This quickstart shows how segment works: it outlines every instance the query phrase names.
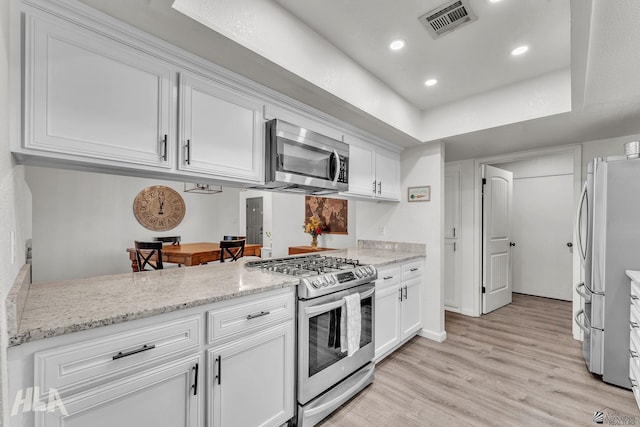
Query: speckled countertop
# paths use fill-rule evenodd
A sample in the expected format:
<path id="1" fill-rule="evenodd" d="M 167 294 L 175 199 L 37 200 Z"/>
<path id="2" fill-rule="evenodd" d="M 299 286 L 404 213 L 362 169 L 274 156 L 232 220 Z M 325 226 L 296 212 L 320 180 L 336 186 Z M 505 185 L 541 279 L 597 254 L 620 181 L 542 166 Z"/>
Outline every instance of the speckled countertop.
<path id="1" fill-rule="evenodd" d="M 290 276 L 262 271 L 258 268 L 246 268 L 245 263 L 251 260 L 246 258 L 238 262 L 161 270 L 157 271 L 100 276 L 61 282 L 30 284 L 15 332 L 9 334 L 9 345 L 14 346 L 40 339 L 132 320 L 285 287 L 296 286 L 299 280 Z M 358 247 L 322 253 L 356 259 L 365 264 L 373 264 L 377 266 L 424 257 L 424 253 L 402 250 L 408 248 L 378 248 Z"/>

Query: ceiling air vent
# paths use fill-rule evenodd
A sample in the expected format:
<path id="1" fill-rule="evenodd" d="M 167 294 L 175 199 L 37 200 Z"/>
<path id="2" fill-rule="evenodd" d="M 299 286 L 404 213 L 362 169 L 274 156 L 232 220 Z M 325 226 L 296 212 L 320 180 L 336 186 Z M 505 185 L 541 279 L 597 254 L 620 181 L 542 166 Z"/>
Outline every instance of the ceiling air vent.
<path id="1" fill-rule="evenodd" d="M 430 11 L 418 18 L 427 29 L 434 39 L 436 39 L 447 33 L 456 29 L 463 25 L 477 20 L 477 17 L 470 6 L 468 0 L 454 0 L 446 3 L 437 8 Z"/>

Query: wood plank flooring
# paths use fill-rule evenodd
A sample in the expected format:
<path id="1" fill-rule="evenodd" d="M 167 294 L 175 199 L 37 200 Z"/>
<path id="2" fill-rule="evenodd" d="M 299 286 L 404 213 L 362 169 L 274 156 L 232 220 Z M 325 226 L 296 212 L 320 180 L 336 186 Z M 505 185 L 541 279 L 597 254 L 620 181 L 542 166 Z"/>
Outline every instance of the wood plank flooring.
<path id="1" fill-rule="evenodd" d="M 447 341 L 439 343 L 420 337 L 413 339 L 378 365 L 374 383 L 323 422 L 322 427 L 339 426 L 349 427 L 368 426 L 580 426 L 596 425 L 592 419 L 595 411 L 605 409 L 610 424 L 623 420 L 628 425 L 640 425 L 640 415 L 631 391 L 607 384 L 587 371 L 581 353 L 581 343 L 572 339 L 571 331 L 572 319 L 571 302 L 514 294 L 513 303 L 485 316 L 474 318 L 446 312 Z"/>

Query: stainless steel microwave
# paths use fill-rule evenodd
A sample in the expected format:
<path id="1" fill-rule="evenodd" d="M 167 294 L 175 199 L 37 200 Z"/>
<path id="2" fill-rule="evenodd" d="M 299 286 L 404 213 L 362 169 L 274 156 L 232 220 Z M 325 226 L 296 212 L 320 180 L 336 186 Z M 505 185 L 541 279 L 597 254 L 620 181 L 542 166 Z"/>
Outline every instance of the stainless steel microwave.
<path id="1" fill-rule="evenodd" d="M 322 135 L 278 119 L 274 119 L 266 122 L 265 143 L 265 185 L 261 188 L 273 190 L 320 194 L 348 191 L 349 146 L 341 141 Z"/>

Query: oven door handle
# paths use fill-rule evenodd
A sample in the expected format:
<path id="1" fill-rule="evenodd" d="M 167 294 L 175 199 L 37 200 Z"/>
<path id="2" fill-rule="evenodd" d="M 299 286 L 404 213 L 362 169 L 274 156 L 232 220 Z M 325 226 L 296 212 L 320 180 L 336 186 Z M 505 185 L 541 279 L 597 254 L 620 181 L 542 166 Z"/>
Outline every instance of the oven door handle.
<path id="1" fill-rule="evenodd" d="M 315 315 L 321 313 L 328 312 L 332 310 L 342 306 L 345 300 L 341 299 L 339 300 L 328 303 L 314 306 L 307 307 L 306 306 L 304 310 L 306 315 Z M 370 290 L 360 293 L 360 300 L 367 298 L 374 294 L 375 288 L 370 289 Z"/>
<path id="2" fill-rule="evenodd" d="M 581 314 L 584 315 L 584 309 L 580 309 L 576 314 L 574 318 L 575 321 L 579 328 L 583 330 L 584 333 L 589 334 L 591 333 L 590 329 L 586 327 L 583 323 L 579 321 L 579 317 Z"/>

